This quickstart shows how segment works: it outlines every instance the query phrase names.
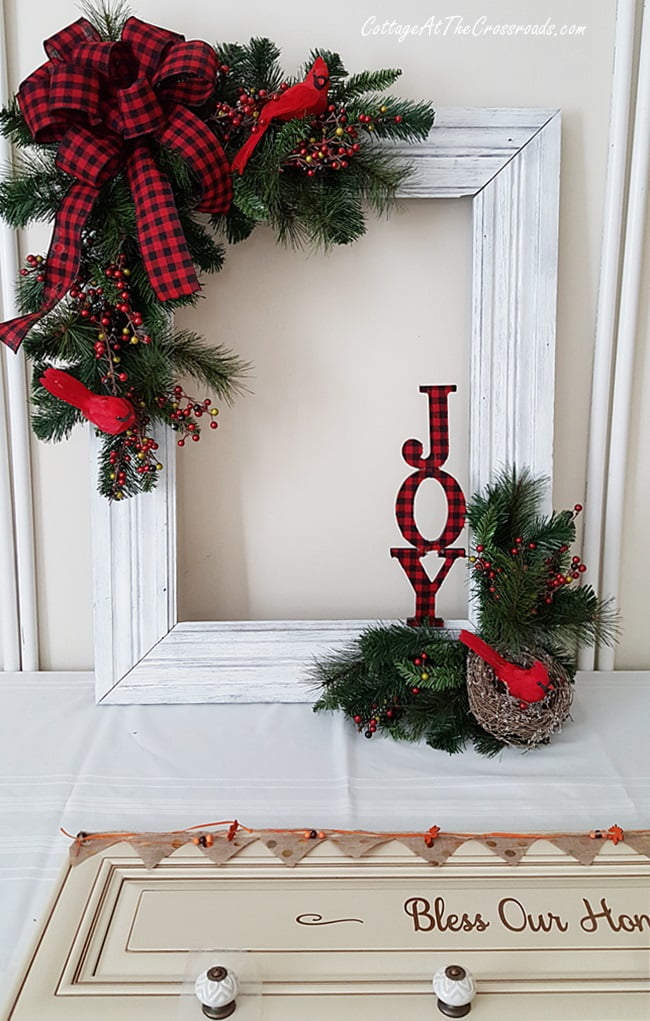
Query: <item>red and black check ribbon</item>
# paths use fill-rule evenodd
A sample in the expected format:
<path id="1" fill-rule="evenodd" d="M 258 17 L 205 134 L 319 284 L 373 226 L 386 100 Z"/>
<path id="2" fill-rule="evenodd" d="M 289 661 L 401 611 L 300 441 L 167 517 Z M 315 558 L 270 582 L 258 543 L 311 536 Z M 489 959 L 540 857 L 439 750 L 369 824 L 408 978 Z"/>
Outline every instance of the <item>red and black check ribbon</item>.
<path id="1" fill-rule="evenodd" d="M 154 160 L 151 147 L 152 139 L 183 157 L 192 169 L 201 188 L 198 210 L 213 213 L 226 213 L 232 201 L 232 183 L 228 161 L 217 139 L 191 108 L 203 104 L 213 92 L 219 64 L 212 48 L 201 41 L 185 41 L 183 36 L 129 17 L 119 42 L 105 42 L 84 17 L 47 40 L 44 45 L 49 60 L 21 84 L 18 95 L 19 106 L 35 142 L 60 144 L 55 165 L 74 179 L 58 211 L 47 261 L 43 301 L 39 311 L 0 325 L 0 339 L 15 351 L 36 321 L 56 305 L 71 287 L 79 268 L 82 230 L 101 187 L 124 168 L 135 205 L 139 245 L 144 265 L 157 298 L 163 302 L 195 292 L 199 287 L 169 182 Z"/>

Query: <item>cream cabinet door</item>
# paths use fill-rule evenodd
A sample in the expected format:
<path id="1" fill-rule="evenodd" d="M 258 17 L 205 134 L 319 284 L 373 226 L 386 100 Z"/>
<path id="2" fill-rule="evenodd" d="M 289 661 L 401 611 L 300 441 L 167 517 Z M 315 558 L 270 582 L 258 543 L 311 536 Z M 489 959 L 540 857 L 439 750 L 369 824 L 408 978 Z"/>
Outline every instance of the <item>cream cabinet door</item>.
<path id="1" fill-rule="evenodd" d="M 244 1021 L 431 1021 L 440 1015 L 431 990 L 431 975 L 442 965 L 459 963 L 474 974 L 479 989 L 470 1016 L 478 1021 L 647 1021 L 650 1015 L 650 862 L 621 845 L 605 847 L 594 864 L 586 867 L 541 841 L 514 867 L 473 842 L 462 847 L 443 867 L 433 867 L 395 843 L 384 845 L 360 860 L 347 859 L 328 841 L 291 869 L 281 863 L 258 841 L 222 866 L 211 865 L 195 848 L 181 850 L 149 872 L 131 848 L 122 844 L 67 870 L 9 1014 L 10 1021 L 201 1021 L 203 1015 L 191 987 L 203 967 L 223 963 L 238 972 L 242 985 L 234 1017 Z"/>

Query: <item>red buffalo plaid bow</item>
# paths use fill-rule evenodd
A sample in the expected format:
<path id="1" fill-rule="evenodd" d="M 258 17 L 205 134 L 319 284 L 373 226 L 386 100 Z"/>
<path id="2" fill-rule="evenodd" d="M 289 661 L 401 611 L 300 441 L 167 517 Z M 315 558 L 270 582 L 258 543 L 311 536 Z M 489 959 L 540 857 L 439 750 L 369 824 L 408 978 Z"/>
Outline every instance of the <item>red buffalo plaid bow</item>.
<path id="1" fill-rule="evenodd" d="M 48 257 L 43 301 L 39 312 L 12 320 L 0 326 L 0 339 L 15 351 L 33 324 L 65 295 L 77 275 L 81 252 L 81 232 L 101 187 L 124 167 L 135 205 L 139 244 L 143 262 L 156 295 L 162 302 L 195 292 L 199 288 L 169 182 L 153 160 L 150 139 L 180 154 L 190 164 L 202 189 L 198 210 L 215 213 L 227 212 L 232 199 L 232 184 L 226 156 L 213 134 L 189 107 L 201 105 L 211 95 L 219 67 L 215 53 L 205 42 L 185 41 L 183 36 L 129 17 L 119 42 L 103 41 L 88 20 L 81 18 L 43 43 L 49 59 L 19 86 L 18 102 L 35 142 L 59 143 L 56 165 L 74 179 L 58 210 Z"/>

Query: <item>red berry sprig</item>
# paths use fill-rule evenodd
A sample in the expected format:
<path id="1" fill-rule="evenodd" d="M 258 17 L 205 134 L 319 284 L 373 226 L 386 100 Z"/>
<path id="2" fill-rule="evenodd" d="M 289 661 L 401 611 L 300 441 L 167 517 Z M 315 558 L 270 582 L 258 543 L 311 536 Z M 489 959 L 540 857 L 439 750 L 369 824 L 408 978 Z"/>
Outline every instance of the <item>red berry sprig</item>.
<path id="1" fill-rule="evenodd" d="M 545 558 L 546 576 L 543 591 L 540 596 L 540 605 L 551 605 L 556 592 L 578 580 L 587 571 L 587 567 L 579 556 L 573 556 L 567 567 L 566 555 L 569 551 L 569 545 L 563 544 L 549 556 Z M 499 600 L 498 583 L 498 575 L 503 573 L 503 568 L 495 565 L 484 545 L 476 544 L 476 554 L 467 558 L 474 570 L 482 579 L 483 584 L 494 600 Z M 528 570 L 527 553 L 537 550 L 537 543 L 533 541 L 526 542 L 523 536 L 517 536 L 509 551 L 511 558 L 522 560 L 522 570 Z M 582 505 L 576 504 L 571 512 L 566 513 L 575 518 L 583 509 Z"/>
<path id="2" fill-rule="evenodd" d="M 311 178 L 326 169 L 338 171 L 347 169 L 350 160 L 359 152 L 361 147 L 358 139 L 360 130 L 374 132 L 377 125 L 389 119 L 399 123 L 402 116 L 386 117 L 388 108 L 382 105 L 376 115 L 359 114 L 355 122 L 350 122 L 345 104 L 330 103 L 325 112 L 311 121 L 311 133 L 309 137 L 301 140 L 297 146 L 285 160 L 281 171 L 285 167 L 299 168 Z"/>
<path id="3" fill-rule="evenodd" d="M 23 267 L 20 270 L 20 276 L 25 277 L 33 275 L 38 283 L 42 283 L 45 281 L 46 259 L 40 255 L 28 254 L 25 259 Z"/>
<path id="4" fill-rule="evenodd" d="M 185 393 L 182 386 L 176 385 L 171 393 L 158 397 L 158 404 L 169 416 L 171 429 L 181 434 L 177 442 L 178 447 L 184 447 L 186 441 L 189 437 L 194 442 L 200 442 L 201 430 L 197 420 L 208 414 L 210 418 L 209 426 L 213 431 L 218 428 L 217 416 L 220 410 L 212 407 L 210 398 L 205 398 L 200 402 Z"/>
<path id="5" fill-rule="evenodd" d="M 228 143 L 236 133 L 240 131 L 244 134 L 250 133 L 255 134 L 264 123 L 260 116 L 262 107 L 269 101 L 277 101 L 280 97 L 290 87 L 288 82 L 282 82 L 277 90 L 270 92 L 265 89 L 248 89 L 241 87 L 238 92 L 238 96 L 234 105 L 225 101 L 216 101 L 215 109 L 210 121 L 224 143 Z M 230 69 L 227 65 L 223 64 L 220 69 L 224 75 L 229 73 Z"/>
<path id="6" fill-rule="evenodd" d="M 496 588 L 497 575 L 502 572 L 502 568 L 494 566 L 487 553 L 484 557 L 485 547 L 480 544 L 476 546 L 476 556 L 470 556 L 468 559 L 472 565 L 475 572 L 482 574 L 485 579 L 488 583 L 488 590 L 496 601 L 500 598 Z M 535 549 L 535 544 L 530 544 L 531 548 Z"/>
<path id="7" fill-rule="evenodd" d="M 398 718 L 400 707 L 397 697 L 395 695 L 392 700 L 382 703 L 382 705 L 376 704 L 372 705 L 369 712 L 366 710 L 362 713 L 354 714 L 353 719 L 358 733 L 363 733 L 366 738 L 372 738 L 380 726 L 389 726 Z"/>
<path id="8" fill-rule="evenodd" d="M 121 500 L 124 496 L 123 488 L 126 484 L 131 464 L 135 463 L 135 473 L 141 476 L 151 475 L 163 470 L 163 464 L 158 460 L 157 451 L 160 445 L 151 437 L 146 435 L 146 428 L 150 423 L 150 419 L 144 415 L 133 428 L 120 435 L 119 443 L 111 449 L 108 457 L 110 469 L 109 478 L 113 485 L 111 499 Z M 133 391 L 127 391 L 127 396 L 132 399 Z"/>
<path id="9" fill-rule="evenodd" d="M 429 680 L 430 676 L 427 665 L 428 657 L 426 652 L 423 652 L 414 658 L 413 662 L 415 667 L 418 668 L 420 680 L 423 682 L 427 682 Z M 412 688 L 412 694 L 419 694 L 419 688 Z"/>

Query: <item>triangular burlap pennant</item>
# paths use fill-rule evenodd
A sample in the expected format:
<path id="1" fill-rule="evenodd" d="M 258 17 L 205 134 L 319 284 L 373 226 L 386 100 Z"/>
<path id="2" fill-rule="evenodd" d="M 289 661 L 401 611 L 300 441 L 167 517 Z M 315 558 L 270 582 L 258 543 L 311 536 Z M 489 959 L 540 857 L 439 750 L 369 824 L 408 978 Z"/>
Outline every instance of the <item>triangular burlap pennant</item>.
<path id="1" fill-rule="evenodd" d="M 172 844 L 172 837 L 164 834 L 148 833 L 142 833 L 134 837 L 129 839 L 129 843 L 133 848 L 138 853 L 147 869 L 152 869 L 175 850 Z"/>
<path id="2" fill-rule="evenodd" d="M 583 864 L 590 865 L 595 859 L 602 848 L 604 841 L 591 838 L 582 834 L 568 834 L 563 836 L 554 836 L 548 838 L 551 843 L 559 849 L 570 855 Z"/>
<path id="3" fill-rule="evenodd" d="M 419 857 L 436 866 L 440 866 L 465 842 L 465 838 L 440 834 L 433 842 L 431 846 L 427 846 L 423 836 L 399 838 L 399 842 L 408 848 Z"/>
<path id="4" fill-rule="evenodd" d="M 250 844 L 258 840 L 258 834 L 248 834 L 244 832 L 239 832 L 233 841 L 228 840 L 226 834 L 215 834 L 213 846 L 200 847 L 200 849 L 209 860 L 216 865 L 220 865 L 228 860 L 237 854 Z"/>
<path id="5" fill-rule="evenodd" d="M 119 836 L 114 837 L 97 838 L 81 841 L 76 841 L 71 845 L 69 853 L 70 864 L 74 866 L 99 853 L 114 845 L 122 842 L 127 838 Z"/>
<path id="6" fill-rule="evenodd" d="M 330 837 L 329 839 L 338 846 L 346 856 L 358 859 L 369 853 L 371 850 L 380 845 L 388 842 L 394 838 L 390 836 L 373 835 L 367 834 L 362 835 L 356 834 L 338 834 Z"/>
<path id="7" fill-rule="evenodd" d="M 285 864 L 291 867 L 295 865 L 323 840 L 318 838 L 305 838 L 302 834 L 294 833 L 277 833 L 267 836 L 261 836 L 261 840 L 269 850 Z"/>
<path id="8" fill-rule="evenodd" d="M 645 833 L 635 834 L 632 832 L 625 834 L 624 841 L 625 845 L 640 854 L 650 858 L 650 833 Z"/>
<path id="9" fill-rule="evenodd" d="M 536 842 L 537 837 L 495 837 L 477 838 L 480 842 L 491 850 L 506 862 L 510 864 L 516 865 L 527 852 L 532 844 Z"/>

